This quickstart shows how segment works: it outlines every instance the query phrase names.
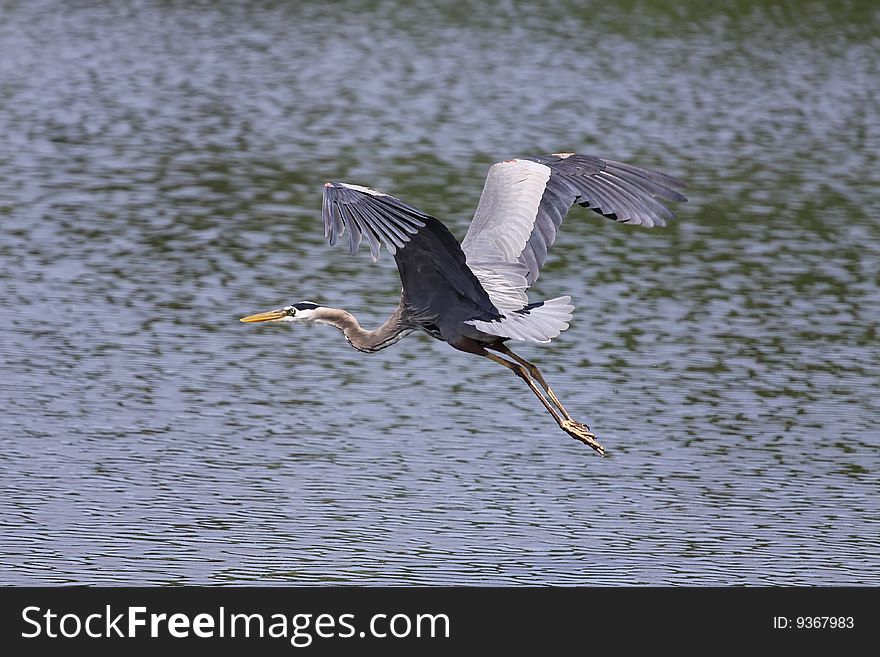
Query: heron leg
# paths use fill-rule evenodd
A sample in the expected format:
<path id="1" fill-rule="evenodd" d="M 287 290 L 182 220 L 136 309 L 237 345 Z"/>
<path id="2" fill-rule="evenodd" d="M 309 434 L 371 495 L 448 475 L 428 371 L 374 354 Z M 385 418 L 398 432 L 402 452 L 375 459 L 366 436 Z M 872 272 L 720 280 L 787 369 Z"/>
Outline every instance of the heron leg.
<path id="1" fill-rule="evenodd" d="M 537 381 L 545 390 L 549 398 L 557 407 L 565 419 L 572 420 L 572 418 L 548 384 L 541 373 L 537 366 L 516 354 L 502 343 L 496 346 L 489 347 L 508 356 L 527 369 L 533 379 Z M 589 425 L 582 425 L 587 427 L 589 430 Z"/>
<path id="2" fill-rule="evenodd" d="M 538 398 L 561 428 L 572 437 L 582 442 L 604 456 L 605 451 L 601 444 L 596 440 L 596 436 L 586 426 L 571 419 L 566 412 L 564 416 L 560 414 L 561 404 L 557 403 L 558 409 L 552 404 L 547 399 L 532 379 L 522 360 L 517 357 L 518 362 L 511 362 L 501 357 L 484 350 L 481 355 L 500 364 L 509 369 L 526 382 L 532 391 Z M 552 394 L 544 382 L 543 386 Z"/>

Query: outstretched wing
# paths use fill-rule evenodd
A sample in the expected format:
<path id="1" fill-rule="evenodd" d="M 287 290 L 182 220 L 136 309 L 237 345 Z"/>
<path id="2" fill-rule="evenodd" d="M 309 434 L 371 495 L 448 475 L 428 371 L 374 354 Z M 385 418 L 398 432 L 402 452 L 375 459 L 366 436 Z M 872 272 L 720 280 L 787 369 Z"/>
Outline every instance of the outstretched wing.
<path id="1" fill-rule="evenodd" d="M 394 197 L 366 187 L 338 182 L 329 182 L 324 185 L 322 212 L 326 236 L 332 246 L 348 231 L 350 252 L 354 255 L 363 239 L 367 240 L 374 261 L 378 260 L 380 248 L 383 244 L 395 258 L 403 286 L 403 295 L 408 307 L 422 322 L 429 323 L 442 316 L 449 319 L 490 321 L 501 316 L 478 279 L 467 265 L 465 256 L 457 240 L 440 221 Z"/>
<path id="2" fill-rule="evenodd" d="M 687 201 L 677 190 L 686 186 L 683 182 L 662 173 L 588 155 L 561 153 L 552 155 L 520 158 L 497 163 L 491 167 L 473 220 L 461 246 L 470 265 L 478 270 L 488 268 L 496 263 L 507 271 L 518 266 L 515 275 L 507 275 L 507 286 L 498 289 L 498 294 L 524 297 L 525 290 L 535 282 L 564 217 L 572 205 L 578 204 L 619 222 L 647 226 L 662 226 L 675 215 L 658 200 Z"/>
<path id="3" fill-rule="evenodd" d="M 548 341 L 567 328 L 573 309 L 569 296 L 529 305 L 527 290 L 536 280 L 564 217 L 572 205 L 579 204 L 617 221 L 647 226 L 662 225 L 675 215 L 656 198 L 678 201 L 687 200 L 675 189 L 684 187 L 684 183 L 661 173 L 587 155 L 561 154 L 513 159 L 491 166 L 473 221 L 461 245 L 470 267 L 503 317 L 499 319 L 467 322 L 487 333 L 538 342 Z"/>

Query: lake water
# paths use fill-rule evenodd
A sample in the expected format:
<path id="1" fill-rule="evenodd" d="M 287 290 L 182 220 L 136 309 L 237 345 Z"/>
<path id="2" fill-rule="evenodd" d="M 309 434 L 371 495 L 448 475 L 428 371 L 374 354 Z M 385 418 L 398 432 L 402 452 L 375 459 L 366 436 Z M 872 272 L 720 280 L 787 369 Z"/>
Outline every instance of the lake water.
<path id="1" fill-rule="evenodd" d="M 66 3 L 39 1 L 5 3 L 0 14 L 0 567 L 3 583 L 243 584 L 880 584 L 880 212 L 880 40 L 877 3 L 738 2 L 719 8 L 700 3 L 626 2 L 589 9 L 568 1 L 535 5 L 435 2 Z M 332 328 L 241 325 L 238 317 L 306 299 L 349 309 L 367 326 L 378 325 L 397 304 L 399 281 L 392 261 L 325 245 L 320 218 L 321 186 L 329 178 L 378 187 L 443 219 L 460 239 L 464 234 L 489 164 L 503 158 L 565 150 L 581 151 L 659 169 L 689 180 L 689 201 L 666 230 L 622 226 L 577 208 L 569 214 L 532 299 L 571 294 L 578 309 L 571 328 L 549 346 L 522 346 L 576 417 L 590 424 L 610 453 L 603 459 L 559 430 L 523 383 L 498 366 L 419 335 L 375 355 L 358 354 Z"/>

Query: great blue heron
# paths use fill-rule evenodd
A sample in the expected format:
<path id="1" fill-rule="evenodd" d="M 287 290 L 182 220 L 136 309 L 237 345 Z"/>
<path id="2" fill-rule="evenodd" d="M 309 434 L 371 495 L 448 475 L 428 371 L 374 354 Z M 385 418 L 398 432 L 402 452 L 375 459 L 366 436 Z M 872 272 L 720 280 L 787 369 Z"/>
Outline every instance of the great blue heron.
<path id="1" fill-rule="evenodd" d="M 582 154 L 558 153 L 550 155 L 518 158 L 496 163 L 490 169 L 473 219 L 461 245 L 441 221 L 381 191 L 347 183 L 328 182 L 324 185 L 322 210 L 325 234 L 332 246 L 347 231 L 352 255 L 365 237 L 375 263 L 382 244 L 394 256 L 403 286 L 399 306 L 377 330 L 364 330 L 350 312 L 306 301 L 242 318 L 241 322 L 315 322 L 340 328 L 351 347 L 369 353 L 386 348 L 417 329 L 460 350 L 498 362 L 524 380 L 564 432 L 604 455 L 604 450 L 588 426 L 572 419 L 536 366 L 511 351 L 505 343 L 511 339 L 544 344 L 568 328 L 574 308 L 569 296 L 529 303 L 526 291 L 536 280 L 565 214 L 575 203 L 616 221 L 649 227 L 662 225 L 675 215 L 656 199 L 687 201 L 676 189 L 686 186 L 679 180 L 658 172 Z"/>

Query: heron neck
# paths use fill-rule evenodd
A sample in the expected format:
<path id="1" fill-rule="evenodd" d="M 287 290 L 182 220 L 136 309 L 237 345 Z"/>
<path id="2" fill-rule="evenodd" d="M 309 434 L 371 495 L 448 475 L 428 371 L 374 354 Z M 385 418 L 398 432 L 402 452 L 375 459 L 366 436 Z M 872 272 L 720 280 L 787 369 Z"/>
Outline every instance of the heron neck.
<path id="1" fill-rule="evenodd" d="M 398 341 L 411 330 L 403 324 L 400 309 L 396 310 L 381 326 L 374 330 L 365 330 L 352 314 L 342 309 L 328 308 L 321 308 L 318 315 L 314 317 L 314 321 L 334 326 L 342 331 L 347 341 L 356 349 L 363 352 L 375 352 L 390 346 Z"/>

